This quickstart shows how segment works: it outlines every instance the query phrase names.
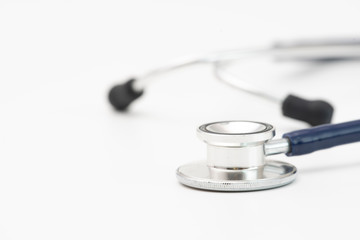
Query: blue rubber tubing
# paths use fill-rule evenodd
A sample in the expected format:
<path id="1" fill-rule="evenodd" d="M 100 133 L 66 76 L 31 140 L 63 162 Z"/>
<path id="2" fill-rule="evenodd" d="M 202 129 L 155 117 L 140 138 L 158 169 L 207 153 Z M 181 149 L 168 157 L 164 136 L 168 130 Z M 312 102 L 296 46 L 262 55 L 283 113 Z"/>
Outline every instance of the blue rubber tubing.
<path id="1" fill-rule="evenodd" d="M 290 152 L 285 155 L 290 156 L 296 156 L 311 153 L 320 150 L 330 148 L 336 146 L 360 141 L 360 120 L 356 120 L 354 121 L 346 122 L 338 124 L 331 124 L 323 125 L 307 129 L 299 130 L 284 134 L 283 137 L 289 139 L 290 145 Z"/>

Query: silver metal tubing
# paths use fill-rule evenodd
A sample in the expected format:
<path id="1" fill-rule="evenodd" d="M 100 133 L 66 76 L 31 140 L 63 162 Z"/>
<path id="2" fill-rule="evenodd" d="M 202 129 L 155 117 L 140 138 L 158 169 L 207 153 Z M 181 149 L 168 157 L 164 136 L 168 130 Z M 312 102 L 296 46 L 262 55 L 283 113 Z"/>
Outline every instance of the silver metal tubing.
<path id="1" fill-rule="evenodd" d="M 229 86 L 241 91 L 257 96 L 270 101 L 278 104 L 282 102 L 283 99 L 277 96 L 270 93 L 264 89 L 255 85 L 250 82 L 245 80 L 245 81 L 241 79 L 235 75 L 225 69 L 226 63 L 219 62 L 215 62 L 217 63 L 214 63 L 214 74 L 218 80 Z"/>
<path id="2" fill-rule="evenodd" d="M 211 64 L 220 61 L 227 61 L 238 60 L 244 57 L 252 56 L 253 57 L 267 53 L 270 49 L 261 49 L 241 50 L 237 49 L 220 51 L 204 55 L 191 56 L 177 60 L 162 67 L 151 70 L 137 76 L 133 86 L 134 90 L 141 91 L 147 86 L 151 83 L 153 78 L 159 75 L 176 70 L 187 67 L 200 64 Z"/>
<path id="3" fill-rule="evenodd" d="M 136 80 L 133 85 L 134 90 L 139 91 L 145 90 L 143 89 L 150 84 L 152 79 L 157 76 L 168 72 L 183 68 L 201 63 L 205 63 L 204 59 L 198 58 L 187 58 L 189 59 L 177 61 L 171 64 L 155 69 L 154 69 L 136 77 Z"/>
<path id="4" fill-rule="evenodd" d="M 273 50 L 274 56 L 278 59 L 285 60 L 308 61 L 315 61 L 338 60 L 360 60 L 360 37 L 355 38 L 333 39 L 306 40 L 289 42 L 278 42 L 273 45 Z"/>
<path id="5" fill-rule="evenodd" d="M 229 62 L 241 59 L 250 56 L 254 57 L 266 55 L 272 56 L 276 59 L 283 60 L 308 61 L 348 60 L 360 60 L 360 38 L 349 38 L 347 39 L 337 39 L 308 41 L 288 42 L 282 42 L 274 44 L 273 46 L 269 48 L 255 49 L 246 51 L 242 50 L 231 50 L 221 51 L 204 55 L 187 58 L 137 76 L 133 86 L 135 91 L 141 91 L 152 82 L 153 77 L 155 77 L 161 74 L 182 68 L 198 64 L 214 64 L 215 72 L 218 79 L 230 86 L 249 93 L 265 98 L 274 102 L 278 102 L 279 99 L 263 91 L 257 87 L 244 81 L 224 70 L 225 62 Z M 234 79 L 238 79 L 236 85 Z"/>

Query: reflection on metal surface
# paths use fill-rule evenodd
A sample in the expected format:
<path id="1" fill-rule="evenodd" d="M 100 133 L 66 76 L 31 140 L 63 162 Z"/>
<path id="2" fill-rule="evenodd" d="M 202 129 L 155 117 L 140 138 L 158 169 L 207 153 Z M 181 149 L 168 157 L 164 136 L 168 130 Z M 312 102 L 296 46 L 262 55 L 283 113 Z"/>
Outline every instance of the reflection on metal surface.
<path id="1" fill-rule="evenodd" d="M 295 166 L 287 163 L 275 161 L 268 161 L 265 165 L 258 167 L 246 169 L 226 169 L 209 167 L 205 164 L 190 164 L 179 167 L 177 171 L 177 178 L 181 183 L 190 187 L 207 190 L 222 191 L 248 191 L 261 190 L 279 187 L 290 183 L 295 180 L 297 170 Z"/>

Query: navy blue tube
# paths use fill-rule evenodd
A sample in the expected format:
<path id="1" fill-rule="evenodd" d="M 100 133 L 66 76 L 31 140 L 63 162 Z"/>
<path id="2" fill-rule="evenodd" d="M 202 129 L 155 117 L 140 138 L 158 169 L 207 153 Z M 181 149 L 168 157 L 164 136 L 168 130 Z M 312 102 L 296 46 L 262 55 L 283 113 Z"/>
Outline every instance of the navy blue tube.
<path id="1" fill-rule="evenodd" d="M 284 134 L 282 138 L 288 138 L 290 142 L 290 151 L 286 156 L 294 156 L 306 154 L 319 150 L 330 148 L 336 146 L 360 141 L 360 119 L 355 121 L 348 122 L 337 124 L 331 124 L 323 125 L 316 127 L 296 131 Z"/>

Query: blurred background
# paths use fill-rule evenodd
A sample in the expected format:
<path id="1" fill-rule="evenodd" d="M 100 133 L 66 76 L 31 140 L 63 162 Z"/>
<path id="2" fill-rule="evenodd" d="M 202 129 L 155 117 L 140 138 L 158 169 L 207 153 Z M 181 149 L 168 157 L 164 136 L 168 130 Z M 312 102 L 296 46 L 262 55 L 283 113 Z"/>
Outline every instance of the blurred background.
<path id="1" fill-rule="evenodd" d="M 270 46 L 278 40 L 315 39 L 343 37 L 360 38 L 359 24 L 359 1 L 281 1 L 197 0 L 167 1 L 161 0 L 81 1 L 40 1 L 0 0 L 0 239 L 141 239 L 145 238 L 170 239 L 213 239 L 228 238 L 267 239 L 341 238 L 358 238 L 357 222 L 360 211 L 359 175 L 360 171 L 359 143 L 289 159 L 281 155 L 274 158 L 290 162 L 298 167 L 299 175 L 293 184 L 273 190 L 247 193 L 225 193 L 198 191 L 180 185 L 175 178 L 175 170 L 181 164 L 205 159 L 205 145 L 196 138 L 195 129 L 201 124 L 213 121 L 240 119 L 268 122 L 276 126 L 278 135 L 288 131 L 309 127 L 304 123 L 283 117 L 279 106 L 235 90 L 215 81 L 211 67 L 205 65 L 162 75 L 125 114 L 114 111 L 108 102 L 107 95 L 110 88 L 145 70 L 162 65 L 175 58 L 227 49 L 243 49 Z M 325 99 L 335 107 L 334 122 L 359 119 L 359 62 L 318 65 L 251 62 L 232 69 L 240 76 L 282 97 L 290 92 L 309 99 Z"/>

